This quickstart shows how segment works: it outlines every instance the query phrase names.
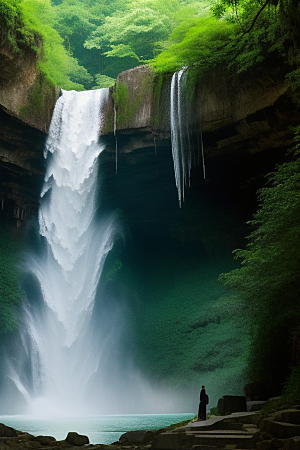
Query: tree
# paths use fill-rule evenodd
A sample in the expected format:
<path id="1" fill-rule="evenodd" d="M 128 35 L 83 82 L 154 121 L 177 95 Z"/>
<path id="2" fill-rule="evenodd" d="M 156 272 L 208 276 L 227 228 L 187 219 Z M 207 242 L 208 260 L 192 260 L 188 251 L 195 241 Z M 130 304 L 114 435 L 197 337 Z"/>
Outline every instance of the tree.
<path id="1" fill-rule="evenodd" d="M 98 49 L 105 61 L 104 73 L 115 77 L 120 71 L 145 63 L 161 52 L 165 47 L 169 45 L 169 36 L 176 25 L 190 17 L 201 16 L 203 12 L 208 13 L 208 8 L 211 6 L 212 0 L 200 0 L 192 3 L 178 0 L 144 0 L 138 1 L 134 0 L 126 4 L 126 8 L 116 11 L 112 14 L 106 17 L 104 23 L 98 27 L 86 41 L 84 45 L 89 49 Z M 107 61 L 111 60 L 111 64 Z"/>
<path id="2" fill-rule="evenodd" d="M 136 65 L 153 57 L 156 43 L 167 38 L 171 30 L 170 18 L 149 7 L 136 4 L 131 9 L 124 12 L 119 11 L 110 16 L 106 17 L 104 24 L 96 29 L 91 38 L 86 41 L 85 47 L 90 49 L 95 48 L 99 49 L 102 54 L 109 58 L 120 58 L 127 64 L 122 67 L 123 70 Z"/>
<path id="3" fill-rule="evenodd" d="M 42 40 L 42 49 L 39 56 L 39 64 L 40 68 L 54 84 L 66 89 L 73 89 L 80 90 L 85 89 L 83 85 L 92 81 L 92 78 L 84 67 L 79 65 L 77 60 L 67 51 L 63 45 L 63 39 L 53 27 L 53 23 L 55 19 L 55 13 L 50 0 L 21 0 L 19 5 L 22 15 L 25 29 L 32 30 L 40 36 Z"/>
<path id="4" fill-rule="evenodd" d="M 300 151 L 296 150 L 294 157 L 290 162 L 282 164 L 275 172 L 268 175 L 268 186 L 259 191 L 260 206 L 252 221 L 249 223 L 253 229 L 248 238 L 249 242 L 245 249 L 235 250 L 235 258 L 241 260 L 241 267 L 226 274 L 221 274 L 220 279 L 224 285 L 234 291 L 247 305 L 251 313 L 253 331 L 249 364 L 251 379 L 256 380 L 266 380 L 272 383 L 274 388 L 280 389 L 289 371 L 289 364 L 296 361 L 293 343 L 299 341 L 300 335 L 300 303 L 299 299 L 300 285 L 299 269 L 300 263 L 300 225 L 299 221 L 300 199 Z M 296 137 L 300 140 L 299 130 Z"/>

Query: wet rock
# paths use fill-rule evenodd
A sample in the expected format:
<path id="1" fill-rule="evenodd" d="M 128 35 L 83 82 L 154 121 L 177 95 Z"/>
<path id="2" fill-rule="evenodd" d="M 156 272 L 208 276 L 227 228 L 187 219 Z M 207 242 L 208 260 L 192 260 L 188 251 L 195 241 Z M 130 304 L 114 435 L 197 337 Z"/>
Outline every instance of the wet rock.
<path id="1" fill-rule="evenodd" d="M 123 434 L 119 439 L 119 443 L 122 444 L 128 443 L 135 444 L 146 444 L 151 442 L 157 433 L 157 431 L 145 430 L 139 430 L 137 431 L 130 431 Z"/>
<path id="2" fill-rule="evenodd" d="M 89 439 L 87 436 L 78 434 L 77 432 L 69 432 L 65 440 L 68 443 L 75 446 L 82 446 L 88 444 L 89 444 Z"/>
<path id="3" fill-rule="evenodd" d="M 265 418 L 267 419 L 262 419 L 260 423 L 260 428 L 264 431 L 265 431 L 274 437 L 280 439 L 286 439 L 297 436 L 300 436 L 300 425 L 290 423 L 278 422 L 275 421 L 270 418 Z"/>
<path id="4" fill-rule="evenodd" d="M 231 396 L 225 395 L 218 401 L 217 410 L 219 415 L 228 415 L 235 412 L 243 412 L 247 411 L 247 408 L 246 397 L 242 396 Z"/>
<path id="5" fill-rule="evenodd" d="M 244 388 L 245 396 L 250 400 L 257 401 L 261 401 L 268 400 L 272 395 L 272 393 L 268 384 L 266 383 L 256 381 L 248 384 L 244 386 Z"/>
<path id="6" fill-rule="evenodd" d="M 300 448 L 300 436 L 298 436 L 286 440 L 283 448 L 285 449 L 283 450 L 299 450 Z"/>
<path id="7" fill-rule="evenodd" d="M 0 424 L 0 437 L 15 437 L 19 434 L 17 434 L 16 430 L 1 423 Z"/>
<path id="8" fill-rule="evenodd" d="M 34 439 L 37 441 L 42 445 L 45 446 L 52 444 L 56 442 L 56 439 L 54 437 L 50 436 L 38 436 Z"/>

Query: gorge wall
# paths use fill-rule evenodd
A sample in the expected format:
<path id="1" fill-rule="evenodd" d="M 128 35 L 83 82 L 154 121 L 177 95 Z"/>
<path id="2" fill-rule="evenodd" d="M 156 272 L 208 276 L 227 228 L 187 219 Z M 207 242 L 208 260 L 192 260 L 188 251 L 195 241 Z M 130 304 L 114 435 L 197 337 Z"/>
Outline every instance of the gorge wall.
<path id="1" fill-rule="evenodd" d="M 201 126 L 205 159 L 219 157 L 231 160 L 235 157 L 239 159 L 241 154 L 251 155 L 260 152 L 268 152 L 271 158 L 277 152 L 282 153 L 293 143 L 293 134 L 290 128 L 299 121 L 299 113 L 295 105 L 286 80 L 278 72 L 271 70 L 259 76 L 229 76 L 220 68 L 197 81 L 191 99 L 192 116 L 190 127 L 198 133 Z M 36 212 L 39 188 L 44 173 L 43 148 L 55 102 L 59 94 L 59 89 L 54 89 L 38 71 L 34 54 L 12 54 L 1 48 L 0 53 L 1 62 L 0 89 L 0 103 L 1 125 L 0 148 L 1 179 L 0 192 L 3 208 L 8 210 L 6 216 L 14 215 L 17 220 L 21 220 L 25 213 Z M 107 136 L 106 156 L 108 161 L 116 160 L 115 134 L 118 140 L 118 159 L 127 154 L 130 165 L 144 158 L 142 148 L 170 147 L 170 74 L 163 77 L 155 75 L 151 68 L 140 66 L 121 73 L 118 78 L 115 87 L 110 89 L 110 99 L 107 107 L 105 124 L 103 134 Z"/>
<path id="2" fill-rule="evenodd" d="M 1 181 L 0 196 L 2 202 L 1 211 L 1 217 L 18 225 L 28 216 L 36 214 L 40 189 L 44 174 L 43 149 L 54 106 L 59 93 L 59 88 L 53 88 L 47 79 L 38 70 L 36 52 L 28 50 L 13 52 L 5 47 L 0 47 L 0 122 L 1 126 L 0 137 L 0 177 Z"/>
<path id="3" fill-rule="evenodd" d="M 293 136 L 290 126 L 299 122 L 300 117 L 284 77 L 272 71 L 256 77 L 225 76 L 221 68 L 196 83 L 190 99 L 190 128 L 197 136 L 202 133 L 207 178 L 203 179 L 201 167 L 194 167 L 191 174 L 191 184 L 183 207 L 179 208 L 175 183 L 170 138 L 170 95 L 171 75 L 156 76 L 150 68 L 144 66 L 135 68 L 120 74 L 115 87 L 110 89 L 102 138 L 108 143 L 100 156 L 99 189 L 99 204 L 104 212 L 119 211 L 122 222 L 122 236 L 108 257 L 105 273 L 106 281 L 98 290 L 113 311 L 124 298 L 131 322 L 121 349 L 125 361 L 129 351 L 137 366 L 158 384 L 167 380 L 170 385 L 191 390 L 191 399 L 195 402 L 200 378 L 212 393 L 211 404 L 224 394 L 239 394 L 245 380 L 247 345 L 247 318 L 240 307 L 222 299 L 224 291 L 217 281 L 219 274 L 235 268 L 231 253 L 233 249 L 243 246 L 247 232 L 244 223 L 256 209 L 255 191 L 264 185 L 263 175 L 272 170 L 292 144 Z M 1 218 L 14 227 L 25 223 L 27 218 L 36 218 L 40 191 L 45 171 L 43 151 L 52 112 L 59 91 L 49 87 L 47 81 L 40 76 L 32 58 L 22 67 L 21 59 L 16 60 L 2 52 L 1 61 L 7 67 L 1 76 L 0 113 L 1 126 L 0 145 L 0 182 Z"/>

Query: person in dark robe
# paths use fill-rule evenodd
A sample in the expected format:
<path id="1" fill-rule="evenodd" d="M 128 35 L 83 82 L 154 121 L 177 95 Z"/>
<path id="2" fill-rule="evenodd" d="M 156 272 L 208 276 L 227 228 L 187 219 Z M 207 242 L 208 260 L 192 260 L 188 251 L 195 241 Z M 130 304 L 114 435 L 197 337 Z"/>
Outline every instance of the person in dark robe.
<path id="1" fill-rule="evenodd" d="M 198 411 L 198 420 L 206 420 L 206 406 L 208 402 L 208 397 L 205 390 L 205 386 L 204 388 L 203 384 L 200 393 L 200 401 Z"/>

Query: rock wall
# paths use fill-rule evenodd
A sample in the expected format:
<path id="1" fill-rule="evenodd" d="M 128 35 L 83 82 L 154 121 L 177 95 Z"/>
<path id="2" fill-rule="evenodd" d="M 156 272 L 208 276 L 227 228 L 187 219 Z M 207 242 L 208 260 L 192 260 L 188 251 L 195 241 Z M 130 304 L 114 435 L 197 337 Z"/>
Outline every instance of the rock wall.
<path id="1" fill-rule="evenodd" d="M 192 119 L 190 126 L 202 131 L 206 157 L 215 156 L 224 153 L 244 152 L 253 153 L 272 148 L 287 148 L 293 143 L 293 135 L 289 126 L 299 123 L 300 115 L 290 93 L 288 83 L 282 74 L 271 71 L 263 75 L 250 77 L 226 74 L 225 70 L 220 69 L 208 74 L 196 83 L 195 89 L 191 99 Z M 103 134 L 111 134 L 114 130 L 119 136 L 137 131 L 144 132 L 146 146 L 155 137 L 162 142 L 170 139 L 170 91 L 171 75 L 161 76 L 156 76 L 150 67 L 140 66 L 120 74 L 117 81 L 115 90 L 111 92 L 111 102 L 107 114 L 108 120 Z M 132 143 L 126 145 L 126 152 L 140 147 L 140 142 Z M 117 95 L 119 86 L 124 86 L 126 91 L 120 101 Z M 114 120 L 113 115 L 114 103 L 116 107 Z"/>
<path id="2" fill-rule="evenodd" d="M 18 225 L 27 217 L 36 213 L 38 207 L 40 187 L 44 173 L 43 150 L 45 140 L 49 127 L 54 106 L 61 89 L 54 88 L 51 84 L 38 69 L 36 53 L 27 49 L 14 52 L 5 47 L 0 47 L 0 123 L 1 127 L 0 138 L 0 198 L 1 202 L 0 215 Z"/>
<path id="3" fill-rule="evenodd" d="M 293 144 L 293 134 L 290 127 L 299 123 L 300 115 L 289 91 L 289 86 L 283 75 L 270 70 L 264 75 L 249 77 L 225 74 L 221 67 L 197 82 L 190 100 L 191 113 L 190 126 L 194 133 L 202 133 L 205 158 L 229 156 L 231 158 L 241 154 L 251 154 L 263 151 L 271 152 L 279 150 L 283 152 Z M 14 53 L 0 47 L 0 61 L 2 69 L 0 75 L 0 118 L 1 124 L 0 147 L 0 167 L 1 173 L 0 198 L 3 210 L 7 204 L 14 217 L 22 217 L 37 210 L 39 199 L 38 195 L 44 172 L 43 149 L 54 106 L 60 90 L 54 89 L 44 76 L 38 70 L 35 53 L 25 52 Z M 118 78 L 115 86 L 111 88 L 103 131 L 108 143 L 105 151 L 108 159 L 117 159 L 117 152 L 124 155 L 132 153 L 129 165 L 143 157 L 143 149 L 153 148 L 154 155 L 158 146 L 170 152 L 170 94 L 171 74 L 156 75 L 150 67 L 140 66 L 121 73 Z"/>

